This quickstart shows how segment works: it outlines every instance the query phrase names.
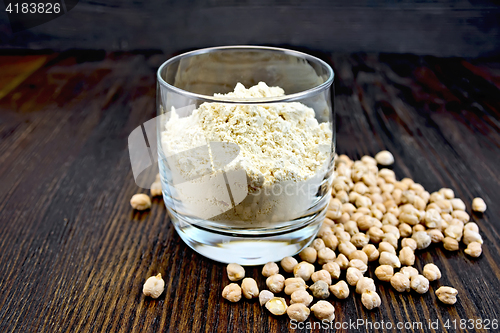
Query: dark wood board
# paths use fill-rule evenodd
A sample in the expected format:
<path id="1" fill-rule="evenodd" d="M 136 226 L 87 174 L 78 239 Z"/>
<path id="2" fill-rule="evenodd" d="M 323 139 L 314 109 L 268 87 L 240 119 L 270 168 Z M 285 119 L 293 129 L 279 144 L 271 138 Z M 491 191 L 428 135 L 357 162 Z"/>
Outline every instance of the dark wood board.
<path id="1" fill-rule="evenodd" d="M 214 332 L 292 332 L 287 319 L 271 316 L 254 301 L 231 304 L 221 298 L 221 290 L 229 282 L 223 265 L 201 257 L 182 242 L 169 222 L 163 202 L 155 198 L 151 211 L 141 213 L 132 211 L 128 199 L 139 190 L 133 180 L 127 148 L 127 137 L 134 128 L 155 116 L 155 70 L 168 57 L 158 53 L 106 53 L 98 51 L 70 51 L 60 54 L 0 55 L 0 72 L 7 73 L 0 80 L 0 332 Z M 334 301 L 338 322 L 362 320 L 392 322 L 423 322 L 425 332 L 455 331 L 442 326 L 447 322 L 474 319 L 500 320 L 500 254 L 500 207 L 500 63 L 483 60 L 468 61 L 458 58 L 441 58 L 388 54 L 324 54 L 336 71 L 337 148 L 354 159 L 388 148 L 396 157 L 394 169 L 398 177 L 411 177 L 430 191 L 449 186 L 466 202 L 469 213 L 472 197 L 482 196 L 489 206 L 485 215 L 471 214 L 472 219 L 479 224 L 484 241 L 483 254 L 478 260 L 467 257 L 463 252 L 449 253 L 436 246 L 418 255 L 416 265 L 420 270 L 427 262 L 434 262 L 443 269 L 442 280 L 431 283 L 430 292 L 422 297 L 414 293 L 400 294 L 385 284 L 378 284 L 382 300 L 381 309 L 368 311 L 362 307 L 359 294 L 344 301 Z M 144 298 L 141 287 L 147 277 L 161 271 L 166 283 L 165 293 L 157 300 Z M 452 285 L 460 291 L 456 306 L 446 306 L 437 301 L 434 292 L 439 285 Z M 262 288 L 265 284 L 259 267 L 247 268 L 247 275 L 255 277 Z M 364 327 L 337 330 L 353 332 L 374 331 Z M 429 329 L 428 320 L 438 321 L 440 329 Z M 478 332 L 495 330 L 463 329 L 459 325 L 457 331 Z M 401 332 L 419 332 L 416 327 Z"/>

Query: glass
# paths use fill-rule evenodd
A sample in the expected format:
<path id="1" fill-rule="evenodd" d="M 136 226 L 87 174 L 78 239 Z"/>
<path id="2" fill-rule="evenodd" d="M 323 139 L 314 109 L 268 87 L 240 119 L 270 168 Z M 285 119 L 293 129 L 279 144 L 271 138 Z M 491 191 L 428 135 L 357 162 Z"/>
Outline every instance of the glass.
<path id="1" fill-rule="evenodd" d="M 335 149 L 335 130 L 332 97 L 333 70 L 324 61 L 303 53 L 279 48 L 248 46 L 231 46 L 203 49 L 179 55 L 168 60 L 158 69 L 157 98 L 158 157 L 163 196 L 173 225 L 186 244 L 204 256 L 225 263 L 235 262 L 245 265 L 257 265 L 294 255 L 312 242 L 324 219 L 330 197 Z"/>

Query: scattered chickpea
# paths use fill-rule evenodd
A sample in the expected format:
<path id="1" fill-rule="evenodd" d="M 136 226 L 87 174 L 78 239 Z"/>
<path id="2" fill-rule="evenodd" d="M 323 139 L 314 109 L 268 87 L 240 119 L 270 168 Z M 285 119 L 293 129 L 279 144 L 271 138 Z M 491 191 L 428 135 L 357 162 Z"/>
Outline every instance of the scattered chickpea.
<path id="1" fill-rule="evenodd" d="M 335 235 L 331 234 L 332 235 L 323 236 L 322 238 L 325 244 L 325 246 L 333 250 L 334 250 L 337 248 L 339 241 L 337 237 Z"/>
<path id="2" fill-rule="evenodd" d="M 458 210 L 465 211 L 466 209 L 466 208 L 465 204 L 463 200 L 458 198 L 452 198 L 454 199 L 450 199 L 450 201 L 452 205 L 453 210 Z"/>
<path id="3" fill-rule="evenodd" d="M 322 280 L 319 280 L 309 287 L 309 290 L 312 292 L 313 296 L 319 299 L 324 299 L 328 298 L 330 294 L 329 291 L 329 286 L 326 282 Z"/>
<path id="4" fill-rule="evenodd" d="M 344 299 L 348 297 L 350 292 L 347 283 L 342 280 L 333 285 L 332 284 L 329 288 L 330 292 L 337 298 L 340 299 Z"/>
<path id="5" fill-rule="evenodd" d="M 375 308 L 380 307 L 381 303 L 381 299 L 377 292 L 375 291 L 370 291 L 370 290 L 363 293 L 362 292 L 361 300 L 363 305 L 369 310 L 371 310 Z"/>
<path id="6" fill-rule="evenodd" d="M 349 267 L 353 267 L 357 268 L 363 275 L 367 270 L 368 268 L 366 263 L 359 259 L 351 259 L 349 263 Z"/>
<path id="7" fill-rule="evenodd" d="M 245 270 L 241 265 L 234 263 L 230 263 L 229 265 L 228 263 L 226 270 L 227 270 L 227 274 L 230 281 L 237 281 L 243 279 L 245 276 Z"/>
<path id="8" fill-rule="evenodd" d="M 285 279 L 283 275 L 279 274 L 275 274 L 273 275 L 272 275 L 266 279 L 266 284 L 270 291 L 274 293 L 278 293 L 282 291 L 284 287 L 284 285 Z"/>
<path id="9" fill-rule="evenodd" d="M 362 294 L 367 291 L 376 291 L 374 280 L 368 277 L 361 277 L 358 281 L 356 285 L 356 290 L 355 288 L 356 293 L 361 294 Z"/>
<path id="10" fill-rule="evenodd" d="M 379 264 L 382 265 L 389 265 L 393 267 L 394 268 L 400 268 L 401 266 L 400 260 L 399 259 L 396 254 L 395 254 L 388 252 L 382 252 L 380 255 L 379 260 Z"/>
<path id="11" fill-rule="evenodd" d="M 295 277 L 299 277 L 303 279 L 304 281 L 308 281 L 315 270 L 315 268 L 312 264 L 305 261 L 302 261 L 294 267 L 293 273 Z"/>
<path id="12" fill-rule="evenodd" d="M 324 248 L 317 252 L 317 261 L 319 265 L 322 265 L 335 260 L 336 256 L 335 252 L 331 249 L 327 247 Z"/>
<path id="13" fill-rule="evenodd" d="M 437 280 L 441 278 L 441 274 L 440 270 L 435 264 L 429 263 L 425 265 L 423 269 L 423 274 L 429 281 L 433 281 Z"/>
<path id="14" fill-rule="evenodd" d="M 400 263 L 403 265 L 411 266 L 414 265 L 415 261 L 415 255 L 413 251 L 410 247 L 404 247 L 400 250 L 399 257 Z"/>
<path id="15" fill-rule="evenodd" d="M 379 251 L 381 255 L 384 252 L 388 252 L 394 254 L 396 254 L 396 250 L 394 246 L 387 242 L 380 242 L 379 245 L 378 251 Z"/>
<path id="16" fill-rule="evenodd" d="M 291 257 L 286 257 L 281 260 L 281 265 L 285 272 L 288 273 L 292 273 L 294 268 L 298 263 L 298 262 L 295 258 Z"/>
<path id="17" fill-rule="evenodd" d="M 302 322 L 306 320 L 309 317 L 310 311 L 308 307 L 301 303 L 295 303 L 288 306 L 286 311 L 290 319 L 298 322 Z"/>
<path id="18" fill-rule="evenodd" d="M 267 290 L 261 290 L 259 294 L 259 302 L 261 306 L 264 306 L 267 302 L 273 298 L 274 298 L 274 294 L 271 291 Z"/>
<path id="19" fill-rule="evenodd" d="M 150 192 L 152 197 L 161 196 L 162 194 L 162 187 L 161 182 L 157 181 L 156 181 L 152 183 L 150 187 Z"/>
<path id="20" fill-rule="evenodd" d="M 312 310 L 316 318 L 322 321 L 326 321 L 331 322 L 335 319 L 335 310 L 333 306 L 330 302 L 322 300 L 321 300 L 314 304 L 311 308 L 311 312 Z"/>
<path id="21" fill-rule="evenodd" d="M 262 275 L 266 277 L 270 277 L 271 276 L 279 273 L 279 269 L 278 265 L 274 262 L 267 262 L 263 267 L 262 271 Z"/>
<path id="22" fill-rule="evenodd" d="M 290 304 L 301 303 L 303 304 L 308 307 L 313 300 L 313 296 L 309 294 L 306 290 L 298 289 L 300 290 L 297 290 L 291 294 L 291 299 Z"/>
<path id="23" fill-rule="evenodd" d="M 247 277 L 242 280 L 241 286 L 241 290 L 245 298 L 250 299 L 255 298 L 259 296 L 259 290 L 256 282 L 253 278 L 249 278 Z"/>
<path id="24" fill-rule="evenodd" d="M 322 238 L 317 238 L 312 242 L 311 246 L 317 251 L 321 250 L 321 249 L 325 248 L 325 243 Z"/>
<path id="25" fill-rule="evenodd" d="M 431 229 L 427 231 L 427 232 L 431 239 L 431 242 L 434 243 L 438 243 L 443 241 L 444 237 L 443 233 L 438 229 Z"/>
<path id="26" fill-rule="evenodd" d="M 414 252 L 417 248 L 417 244 L 415 240 L 411 238 L 403 238 L 401 242 L 401 246 L 404 247 L 408 247 L 412 249 Z"/>
<path id="27" fill-rule="evenodd" d="M 412 238 L 416 241 L 417 245 L 417 249 L 419 250 L 427 248 L 431 243 L 431 237 L 424 231 L 418 231 L 412 235 Z"/>
<path id="28" fill-rule="evenodd" d="M 312 247 L 306 247 L 299 253 L 299 257 L 304 261 L 306 261 L 310 263 L 315 263 L 317 258 L 317 253 L 318 253 L 316 249 Z"/>
<path id="29" fill-rule="evenodd" d="M 423 294 L 427 292 L 429 288 L 429 280 L 425 277 L 422 275 L 417 275 L 411 277 L 410 285 L 413 290 L 420 294 Z"/>
<path id="30" fill-rule="evenodd" d="M 232 283 L 228 285 L 223 289 L 222 294 L 223 298 L 224 298 L 231 302 L 237 302 L 241 299 L 242 295 L 242 291 L 239 285 L 235 283 Z"/>
<path id="31" fill-rule="evenodd" d="M 467 247 L 464 251 L 466 254 L 472 257 L 479 257 L 482 253 L 482 247 L 481 243 L 477 242 L 470 242 Z"/>
<path id="32" fill-rule="evenodd" d="M 384 233 L 380 228 L 376 227 L 370 227 L 366 234 L 370 237 L 370 241 L 373 243 L 380 243 L 382 240 L 383 235 L 384 237 Z"/>
<path id="33" fill-rule="evenodd" d="M 402 273 L 406 275 L 411 279 L 414 276 L 420 275 L 419 274 L 418 270 L 414 267 L 410 266 L 405 266 L 400 269 L 400 273 Z"/>
<path id="34" fill-rule="evenodd" d="M 340 269 L 344 270 L 348 268 L 349 264 L 349 260 L 348 259 L 345 255 L 341 253 L 334 261 L 335 262 L 339 265 Z"/>
<path id="35" fill-rule="evenodd" d="M 159 275 L 149 277 L 146 281 L 143 286 L 143 295 L 151 297 L 155 299 L 157 298 L 163 293 L 165 284 L 164 280 L 162 278 L 161 273 L 157 274 Z"/>
<path id="36" fill-rule="evenodd" d="M 375 274 L 378 279 L 385 282 L 389 282 L 392 277 L 394 274 L 394 270 L 392 266 L 388 265 L 379 265 L 375 270 Z"/>
<path id="37" fill-rule="evenodd" d="M 331 278 L 334 279 L 339 279 L 341 271 L 340 266 L 335 262 L 328 262 L 322 266 L 322 269 L 328 272 L 329 273 Z"/>
<path id="38" fill-rule="evenodd" d="M 354 267 L 349 267 L 347 270 L 346 275 L 346 279 L 348 284 L 352 286 L 355 286 L 360 278 L 363 277 L 363 273 L 356 268 Z"/>
<path id="39" fill-rule="evenodd" d="M 274 315 L 282 315 L 286 313 L 287 311 L 287 306 L 286 302 L 284 298 L 277 297 L 273 297 L 272 299 L 265 303 L 265 307 Z"/>
<path id="40" fill-rule="evenodd" d="M 390 280 L 390 282 L 392 286 L 396 291 L 401 292 L 408 292 L 410 289 L 410 282 L 409 277 L 405 274 L 399 272 L 394 274 Z"/>
<path id="41" fill-rule="evenodd" d="M 333 284 L 332 283 L 332 278 L 330 274 L 327 270 L 322 269 L 313 273 L 311 276 L 311 280 L 314 282 L 320 281 L 321 280 L 325 282 L 329 285 Z"/>
<path id="42" fill-rule="evenodd" d="M 140 193 L 138 194 L 134 194 L 131 199 L 130 203 L 133 209 L 140 210 L 140 211 L 149 209 L 151 206 L 151 200 L 149 196 L 145 194 Z"/>
<path id="43" fill-rule="evenodd" d="M 379 256 L 379 252 L 375 246 L 376 245 L 370 244 L 368 244 L 364 246 L 362 250 L 367 256 L 369 262 L 375 261 L 378 260 Z"/>
<path id="44" fill-rule="evenodd" d="M 445 237 L 443 240 L 443 248 L 448 251 L 458 251 L 459 249 L 459 244 L 457 240 L 453 238 L 449 237 Z"/>
<path id="45" fill-rule="evenodd" d="M 471 230 L 468 229 L 464 229 L 463 238 L 462 240 L 465 245 L 468 245 L 473 242 L 477 242 L 481 244 L 483 243 L 483 241 L 481 236 L 478 232 Z"/>
<path id="46" fill-rule="evenodd" d="M 444 303 L 450 305 L 455 304 L 457 300 L 456 297 L 458 295 L 458 291 L 454 288 L 446 286 L 441 286 L 443 287 L 438 288 L 435 293 L 439 300 Z"/>
<path id="47" fill-rule="evenodd" d="M 479 228 L 478 225 L 474 222 L 469 222 L 464 225 L 464 234 L 467 231 L 479 232 Z"/>
<path id="48" fill-rule="evenodd" d="M 477 197 L 473 199 L 472 204 L 472 210 L 476 212 L 484 213 L 486 211 L 487 207 L 485 202 L 482 198 L 478 197 Z"/>
<path id="49" fill-rule="evenodd" d="M 294 292 L 298 290 L 306 290 L 306 285 L 305 281 L 301 278 L 300 277 L 298 278 L 289 278 L 285 280 L 285 294 L 290 295 Z"/>
<path id="50" fill-rule="evenodd" d="M 362 248 L 368 244 L 370 239 L 369 236 L 363 233 L 355 233 L 351 238 L 351 243 L 358 248 Z"/>

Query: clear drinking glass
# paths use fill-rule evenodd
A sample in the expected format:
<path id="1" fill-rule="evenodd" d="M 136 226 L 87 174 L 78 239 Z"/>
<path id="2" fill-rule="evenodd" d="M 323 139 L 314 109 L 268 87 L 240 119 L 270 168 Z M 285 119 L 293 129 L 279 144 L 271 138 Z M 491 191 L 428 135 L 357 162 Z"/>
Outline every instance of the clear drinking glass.
<path id="1" fill-rule="evenodd" d="M 335 150 L 335 129 L 332 97 L 333 69 L 322 60 L 300 52 L 280 48 L 249 46 L 229 46 L 203 49 L 179 55 L 163 63 L 157 73 L 157 103 L 158 159 L 164 199 L 172 222 L 183 241 L 196 251 L 209 258 L 226 263 L 234 262 L 246 265 L 258 265 L 296 254 L 313 240 L 323 221 L 330 198 Z M 268 87 L 282 87 L 285 94 L 269 93 Z M 239 82 L 240 93 L 222 95 L 233 91 Z M 257 85 L 250 94 L 247 89 Z"/>

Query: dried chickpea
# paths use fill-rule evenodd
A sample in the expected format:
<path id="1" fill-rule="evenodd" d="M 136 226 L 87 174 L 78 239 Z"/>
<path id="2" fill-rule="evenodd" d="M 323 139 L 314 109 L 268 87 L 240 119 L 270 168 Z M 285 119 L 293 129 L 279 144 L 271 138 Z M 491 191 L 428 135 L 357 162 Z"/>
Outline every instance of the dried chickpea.
<path id="1" fill-rule="evenodd" d="M 349 255 L 348 259 L 351 261 L 355 259 L 355 260 L 359 260 L 363 262 L 366 266 L 368 263 L 368 257 L 366 253 L 364 251 L 360 250 L 356 250 Z"/>
<path id="2" fill-rule="evenodd" d="M 443 287 L 438 288 L 435 293 L 439 300 L 444 303 L 447 304 L 451 304 L 449 305 L 455 304 L 457 300 L 456 297 L 458 295 L 458 291 L 454 288 L 445 286 L 441 286 Z"/>
<path id="3" fill-rule="evenodd" d="M 324 299 L 328 298 L 330 294 L 329 291 L 329 286 L 326 282 L 322 280 L 319 280 L 309 287 L 309 290 L 312 292 L 313 296 L 319 299 Z"/>
<path id="4" fill-rule="evenodd" d="M 162 194 L 162 187 L 161 182 L 157 181 L 156 181 L 152 183 L 150 187 L 150 192 L 152 197 L 161 196 Z"/>
<path id="5" fill-rule="evenodd" d="M 464 232 L 467 231 L 473 231 L 477 233 L 479 232 L 479 230 L 478 225 L 474 222 L 469 222 L 464 225 Z"/>
<path id="6" fill-rule="evenodd" d="M 163 293 L 165 284 L 164 280 L 162 278 L 161 273 L 157 274 L 159 275 L 149 277 L 146 281 L 143 286 L 143 295 L 151 297 L 155 299 L 157 298 Z"/>
<path id="7" fill-rule="evenodd" d="M 393 267 L 394 268 L 400 268 L 401 266 L 400 260 L 399 259 L 396 254 L 388 252 L 381 252 L 380 255 L 379 260 L 379 264 L 382 265 L 389 265 Z"/>
<path id="8" fill-rule="evenodd" d="M 334 250 L 337 248 L 339 242 L 337 237 L 335 235 L 331 234 L 332 235 L 323 236 L 322 238 L 325 244 L 325 246 Z"/>
<path id="9" fill-rule="evenodd" d="M 349 221 L 345 223 L 344 222 L 344 227 L 345 231 L 349 233 L 351 237 L 351 241 L 354 236 L 359 233 L 359 230 L 355 221 Z"/>
<path id="10" fill-rule="evenodd" d="M 362 248 L 368 244 L 370 239 L 369 236 L 363 233 L 357 233 L 351 237 L 351 243 L 358 248 Z"/>
<path id="11" fill-rule="evenodd" d="M 255 298 L 259 296 L 259 290 L 256 281 L 252 278 L 244 278 L 242 281 L 241 286 L 241 290 L 245 298 L 250 299 Z"/>
<path id="12" fill-rule="evenodd" d="M 370 227 L 368 231 L 367 232 L 367 236 L 369 236 L 371 242 L 374 243 L 378 243 L 382 241 L 382 237 L 384 236 L 384 233 L 380 228 L 376 227 Z"/>
<path id="13" fill-rule="evenodd" d="M 149 209 L 151 206 L 151 200 L 149 196 L 145 194 L 140 193 L 138 194 L 134 194 L 131 199 L 130 203 L 133 209 L 140 210 L 140 211 Z"/>
<path id="14" fill-rule="evenodd" d="M 418 232 L 426 231 L 426 227 L 425 226 L 421 224 L 417 224 L 412 227 L 412 233 L 414 234 Z"/>
<path id="15" fill-rule="evenodd" d="M 400 269 L 400 273 L 402 273 L 406 275 L 411 279 L 414 276 L 419 275 L 419 274 L 418 270 L 414 267 L 410 266 L 405 266 Z"/>
<path id="16" fill-rule="evenodd" d="M 333 235 L 334 233 L 331 227 L 323 223 L 323 224 L 318 232 L 317 237 L 319 237 L 323 239 L 328 235 Z"/>
<path id="17" fill-rule="evenodd" d="M 299 253 L 299 257 L 304 261 L 306 261 L 312 264 L 313 263 L 315 263 L 317 258 L 317 252 L 315 248 L 311 247 L 306 247 Z"/>
<path id="18" fill-rule="evenodd" d="M 239 285 L 235 283 L 232 283 L 228 285 L 223 289 L 222 294 L 223 298 L 224 298 L 231 302 L 237 302 L 241 299 L 242 293 L 242 291 Z"/>
<path id="19" fill-rule="evenodd" d="M 299 277 L 303 279 L 304 281 L 308 281 L 315 270 L 315 268 L 312 264 L 305 261 L 302 261 L 294 267 L 293 273 L 295 277 Z"/>
<path id="20" fill-rule="evenodd" d="M 463 234 L 463 226 L 459 224 L 458 225 L 454 224 L 453 224 L 449 226 L 444 230 L 444 236 L 452 238 L 458 241 L 462 238 Z"/>
<path id="21" fill-rule="evenodd" d="M 298 278 L 289 278 L 285 280 L 285 294 L 290 295 L 294 292 L 298 290 L 306 290 L 306 285 L 305 281 L 301 278 L 300 277 Z"/>
<path id="22" fill-rule="evenodd" d="M 431 239 L 427 232 L 423 231 L 418 231 L 412 235 L 412 238 L 416 241 L 417 245 L 417 249 L 419 250 L 427 248 L 431 243 Z"/>
<path id="23" fill-rule="evenodd" d="M 390 282 L 392 286 L 396 291 L 401 292 L 406 292 L 410 291 L 410 281 L 408 276 L 402 273 L 398 272 L 399 273 L 396 273 L 391 277 Z"/>
<path id="24" fill-rule="evenodd" d="M 332 278 L 330 274 L 327 270 L 322 269 L 313 273 L 311 276 L 311 280 L 314 282 L 320 281 L 321 280 L 325 282 L 329 285 L 333 284 L 332 283 Z"/>
<path id="25" fill-rule="evenodd" d="M 359 230 L 364 231 L 366 231 L 370 229 L 373 225 L 373 217 L 366 215 L 361 216 L 363 217 L 358 218 L 357 223 Z"/>
<path id="26" fill-rule="evenodd" d="M 451 213 L 452 218 L 457 219 L 465 223 L 469 222 L 470 218 L 469 214 L 464 211 L 458 210 L 456 210 Z"/>
<path id="27" fill-rule="evenodd" d="M 292 273 L 294 268 L 298 263 L 298 262 L 295 258 L 291 257 L 286 257 L 281 260 L 281 265 L 285 272 L 290 273 Z"/>
<path id="28" fill-rule="evenodd" d="M 391 244 L 387 242 L 380 242 L 379 245 L 378 252 L 379 250 L 380 254 L 384 252 L 388 252 L 391 253 L 396 254 L 396 250 L 394 246 Z"/>
<path id="29" fill-rule="evenodd" d="M 412 249 L 414 252 L 417 248 L 417 244 L 415 240 L 411 238 L 403 238 L 401 242 L 401 247 L 408 247 Z"/>
<path id="30" fill-rule="evenodd" d="M 382 222 L 383 225 L 391 225 L 395 226 L 399 224 L 399 221 L 397 217 L 393 214 L 388 212 L 389 213 L 384 214 L 384 215 L 381 222 Z"/>
<path id="31" fill-rule="evenodd" d="M 335 319 L 335 310 L 333 306 L 330 302 L 322 300 L 321 300 L 314 304 L 311 308 L 311 312 L 312 310 L 316 318 L 322 321 L 326 321 L 331 322 Z"/>
<path id="32" fill-rule="evenodd" d="M 349 263 L 349 267 L 353 267 L 357 268 L 363 275 L 367 270 L 367 264 L 362 261 L 363 260 L 357 259 L 351 259 Z"/>
<path id="33" fill-rule="evenodd" d="M 318 251 L 326 247 L 324 242 L 323 239 L 319 238 L 317 238 L 312 242 L 311 247 L 312 247 L 317 251 Z"/>
<path id="34" fill-rule="evenodd" d="M 425 225 L 429 228 L 438 228 L 442 222 L 442 219 L 441 215 L 439 211 L 435 209 L 429 209 L 425 212 L 424 219 Z"/>
<path id="35" fill-rule="evenodd" d="M 274 298 L 274 294 L 268 290 L 261 290 L 259 294 L 259 302 L 261 306 L 264 306 L 267 302 L 273 298 Z"/>
<path id="36" fill-rule="evenodd" d="M 383 150 L 376 154 L 375 157 L 376 162 L 381 165 L 386 166 L 392 165 L 394 162 L 394 158 L 392 154 L 388 151 L 387 150 Z"/>
<path id="37" fill-rule="evenodd" d="M 444 237 L 443 233 L 438 229 L 431 229 L 427 231 L 427 232 L 431 239 L 431 242 L 434 243 L 438 243 L 443 241 Z"/>
<path id="38" fill-rule="evenodd" d="M 457 240 L 453 238 L 449 237 L 445 237 L 442 242 L 443 242 L 443 248 L 448 251 L 458 251 L 459 249 L 459 244 Z"/>
<path id="39" fill-rule="evenodd" d="M 274 293 L 279 293 L 283 290 L 284 286 L 285 279 L 283 275 L 279 274 L 276 274 L 272 275 L 266 279 L 266 284 L 270 291 Z"/>
<path id="40" fill-rule="evenodd" d="M 427 292 L 429 288 L 429 280 L 422 275 L 411 276 L 410 287 L 415 291 L 420 294 L 423 294 Z"/>
<path id="41" fill-rule="evenodd" d="M 302 322 L 306 320 L 309 316 L 310 312 L 309 308 L 305 305 L 301 303 L 296 303 L 289 306 L 288 306 L 286 311 L 290 319 L 298 322 Z"/>
<path id="42" fill-rule="evenodd" d="M 414 265 L 415 261 L 415 255 L 413 251 L 410 247 L 404 247 L 400 250 L 399 257 L 400 263 L 403 265 L 411 266 Z"/>
<path id="43" fill-rule="evenodd" d="M 381 305 L 381 301 L 380 297 L 376 291 L 367 291 L 362 294 L 361 299 L 363 305 L 369 310 L 371 310 Z"/>
<path id="44" fill-rule="evenodd" d="M 346 279 L 350 286 L 355 286 L 358 281 L 362 276 L 363 278 L 363 273 L 358 269 L 354 267 L 349 267 L 347 270 L 346 275 Z"/>
<path id="45" fill-rule="evenodd" d="M 341 231 L 336 234 L 339 243 L 346 242 L 350 242 L 351 237 L 349 233 L 345 231 Z"/>
<path id="46" fill-rule="evenodd" d="M 349 266 L 349 261 L 347 257 L 343 254 L 341 253 L 335 260 L 334 262 L 338 264 L 340 268 L 341 269 L 343 270 L 348 268 Z"/>
<path id="47" fill-rule="evenodd" d="M 478 257 L 481 255 L 482 251 L 482 247 L 481 243 L 477 242 L 470 242 L 467 247 L 464 251 L 466 254 L 472 257 Z"/>
<path id="48" fill-rule="evenodd" d="M 262 275 L 266 277 L 270 277 L 271 276 L 279 273 L 279 269 L 278 265 L 274 262 L 267 262 L 263 267 L 262 271 Z"/>
<path id="49" fill-rule="evenodd" d="M 322 266 L 322 269 L 328 272 L 333 279 L 338 279 L 340 276 L 341 271 L 339 266 L 338 263 L 334 262 L 328 262 Z"/>
<path id="50" fill-rule="evenodd" d="M 344 213 L 348 213 L 349 215 L 353 215 L 356 210 L 356 207 L 352 204 L 347 202 L 342 205 L 342 212 Z"/>
<path id="51" fill-rule="evenodd" d="M 356 293 L 361 294 L 368 291 L 376 291 L 374 280 L 368 277 L 363 277 L 359 279 L 356 285 L 356 290 L 355 288 Z"/>
<path id="52" fill-rule="evenodd" d="M 379 265 L 375 270 L 375 274 L 378 279 L 382 281 L 389 282 L 392 277 L 394 274 L 394 270 L 392 266 L 388 265 Z"/>
<path id="53" fill-rule="evenodd" d="M 487 207 L 485 202 L 482 198 L 478 197 L 477 197 L 473 199 L 472 204 L 472 210 L 476 212 L 484 213 L 486 211 Z"/>
<path id="54" fill-rule="evenodd" d="M 369 262 L 378 260 L 379 256 L 379 252 L 376 247 L 372 244 L 366 244 L 362 249 L 362 250 L 366 255 Z"/>
<path id="55" fill-rule="evenodd" d="M 331 249 L 327 247 L 326 247 L 318 251 L 317 257 L 317 261 L 319 265 L 322 265 L 335 260 L 336 256 L 335 252 Z"/>
<path id="56" fill-rule="evenodd" d="M 226 270 L 227 270 L 227 274 L 230 281 L 237 281 L 243 279 L 245 276 L 245 270 L 241 265 L 234 263 L 230 263 L 229 265 L 228 263 Z"/>
<path id="57" fill-rule="evenodd" d="M 349 202 L 349 198 L 347 192 L 343 190 L 340 191 L 339 191 L 335 194 L 335 198 L 339 200 L 342 204 Z"/>
<path id="58" fill-rule="evenodd" d="M 398 246 L 398 239 L 394 234 L 390 233 L 386 233 L 382 238 L 382 242 L 385 242 L 390 244 L 395 248 L 399 247 Z"/>
<path id="59" fill-rule="evenodd" d="M 465 229 L 464 228 L 463 238 L 462 240 L 465 245 L 468 245 L 473 242 L 477 242 L 481 244 L 483 244 L 483 241 L 481 235 L 477 232 L 471 230 Z"/>
<path id="60" fill-rule="evenodd" d="M 281 315 L 285 314 L 287 310 L 287 306 L 286 302 L 284 298 L 276 297 L 274 297 L 265 304 L 265 306 L 269 311 L 270 312 L 275 315 Z"/>
<path id="61" fill-rule="evenodd" d="M 459 210 L 464 211 L 466 210 L 466 206 L 463 200 L 458 198 L 454 198 L 449 200 L 452 205 L 453 210 Z"/>
<path id="62" fill-rule="evenodd" d="M 313 296 L 309 294 L 306 290 L 299 289 L 291 294 L 290 298 L 291 296 L 290 304 L 301 303 L 305 305 L 305 306 L 309 306 L 310 304 L 313 300 Z"/>
<path id="63" fill-rule="evenodd" d="M 344 299 L 348 297 L 350 292 L 347 283 L 342 280 L 335 284 L 336 285 L 331 285 L 329 288 L 330 292 L 337 298 L 340 299 Z"/>
<path id="64" fill-rule="evenodd" d="M 429 281 L 433 281 L 437 280 L 441 278 L 441 273 L 439 268 L 435 265 L 431 263 L 427 264 L 426 264 L 423 269 L 423 274 Z"/>
<path id="65" fill-rule="evenodd" d="M 407 237 L 411 236 L 411 235 L 413 231 L 411 226 L 406 223 L 400 223 L 398 226 L 398 228 L 400 232 L 401 237 Z"/>
<path id="66" fill-rule="evenodd" d="M 341 242 L 338 247 L 339 251 L 343 254 L 348 257 L 350 254 L 351 253 L 357 250 L 355 246 L 350 242 Z"/>

